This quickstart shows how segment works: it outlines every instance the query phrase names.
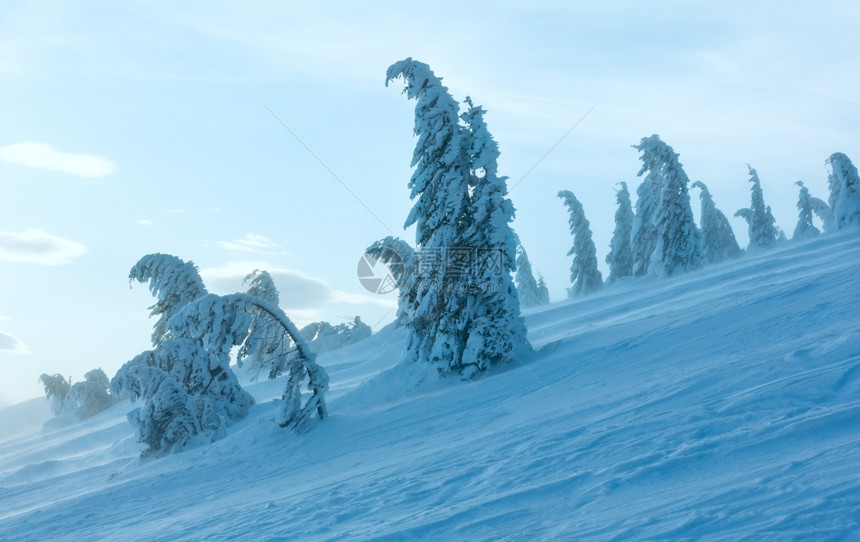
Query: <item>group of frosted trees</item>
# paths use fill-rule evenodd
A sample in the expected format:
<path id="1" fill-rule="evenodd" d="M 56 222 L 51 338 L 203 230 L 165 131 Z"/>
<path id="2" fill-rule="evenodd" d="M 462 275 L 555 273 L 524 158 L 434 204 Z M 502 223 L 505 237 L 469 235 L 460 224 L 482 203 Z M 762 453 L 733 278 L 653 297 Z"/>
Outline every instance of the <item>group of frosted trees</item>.
<path id="1" fill-rule="evenodd" d="M 670 276 L 739 256 L 744 252 L 739 246 L 727 218 L 716 206 L 707 186 L 699 180 L 691 184 L 674 151 L 655 134 L 633 146 L 641 153 L 642 167 L 637 176 L 646 175 L 636 191 L 637 199 L 634 213 L 626 183 L 619 183 L 615 227 L 606 259 L 610 272 L 605 284 L 599 270 L 589 222 L 580 203 L 571 191 L 559 192 L 570 213 L 570 230 L 575 242 L 568 254 L 572 256 L 570 297 L 591 293 L 624 277 L 637 277 L 647 275 Z M 821 233 L 812 222 L 815 215 L 819 218 L 825 231 L 860 224 L 860 179 L 856 168 L 844 153 L 835 153 L 828 159 L 830 199 L 828 203 L 812 196 L 803 184 L 799 181 L 798 220 L 792 239 L 797 240 L 809 239 Z M 770 208 L 765 202 L 757 171 L 748 165 L 751 187 L 751 207 L 738 210 L 734 215 L 747 221 L 749 238 L 748 253 L 768 249 L 785 240 L 786 236 L 776 224 Z M 700 225 L 695 224 L 691 207 L 688 186 L 699 189 L 701 204 Z"/>

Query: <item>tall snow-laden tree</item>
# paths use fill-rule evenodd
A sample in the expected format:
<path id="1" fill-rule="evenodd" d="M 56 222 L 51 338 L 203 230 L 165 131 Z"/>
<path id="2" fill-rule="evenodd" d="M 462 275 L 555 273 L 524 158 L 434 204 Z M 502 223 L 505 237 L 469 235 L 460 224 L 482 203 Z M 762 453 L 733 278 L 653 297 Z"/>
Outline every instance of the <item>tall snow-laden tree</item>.
<path id="1" fill-rule="evenodd" d="M 74 402 L 75 406 L 75 414 L 81 419 L 88 418 L 110 407 L 114 404 L 114 400 L 109 391 L 109 379 L 102 369 L 92 369 L 84 375 L 85 380 L 81 382 L 77 382 L 71 385 L 68 396 L 70 400 Z"/>
<path id="2" fill-rule="evenodd" d="M 617 209 L 615 215 L 615 227 L 610 243 L 610 251 L 604 259 L 609 266 L 610 273 L 606 280 L 606 284 L 610 284 L 619 279 L 633 274 L 633 257 L 632 236 L 634 217 L 630 196 L 626 182 L 619 182 L 621 187 L 616 193 Z"/>
<path id="3" fill-rule="evenodd" d="M 589 221 L 586 219 L 582 205 L 572 192 L 563 189 L 557 196 L 563 200 L 569 211 L 569 220 L 570 232 L 574 239 L 572 248 L 566 254 L 575 256 L 571 267 L 571 286 L 568 290 L 569 297 L 589 294 L 601 289 L 603 285 L 602 275 L 598 268 L 595 246 L 592 239 L 592 234 Z"/>
<path id="4" fill-rule="evenodd" d="M 70 387 L 70 379 L 66 380 L 61 374 L 50 375 L 46 373 L 41 375 L 39 379 L 43 386 L 45 391 L 46 397 L 50 402 L 51 412 L 56 416 L 60 415 L 64 408 Z"/>
<path id="5" fill-rule="evenodd" d="M 730 224 L 726 216 L 717 208 L 707 187 L 702 181 L 695 181 L 690 187 L 700 188 L 702 247 L 702 254 L 704 263 L 709 264 L 740 256 L 741 250 L 737 242 Z"/>
<path id="6" fill-rule="evenodd" d="M 152 342 L 155 347 L 168 337 L 167 323 L 171 317 L 189 302 L 204 296 L 208 293 L 193 262 L 186 262 L 175 256 L 165 254 L 156 253 L 143 256 L 129 272 L 129 281 L 148 282 L 150 291 L 157 299 L 156 303 L 150 307 L 150 316 L 160 316 L 154 325 L 152 337 Z"/>
<path id="7" fill-rule="evenodd" d="M 652 222 L 656 239 L 646 273 L 660 275 L 672 275 L 701 267 L 702 261 L 701 234 L 696 227 L 690 203 L 688 188 L 689 180 L 678 159 L 678 154 L 655 134 L 642 139 L 634 148 L 640 151 L 643 165 L 638 175 L 649 172 L 643 184 L 651 178 L 655 182 L 660 182 L 659 197 L 656 213 L 652 215 Z M 634 266 L 639 265 L 634 271 L 641 275 L 641 262 L 638 258 L 634 260 Z"/>
<path id="8" fill-rule="evenodd" d="M 515 211 L 506 194 L 505 177 L 498 177 L 496 162 L 498 150 L 483 121 L 483 109 L 471 107 L 464 116 L 465 126 L 459 124 L 459 106 L 427 65 L 408 58 L 389 67 L 385 84 L 397 78 L 404 79 L 407 98 L 416 100 L 414 132 L 418 139 L 411 163 L 415 169 L 409 183 L 410 197 L 417 200 L 406 221 L 405 227 L 415 224 L 418 259 L 416 278 L 409 302 L 407 327 L 411 332 L 407 344 L 407 360 L 433 363 L 443 376 L 455 372 L 471 379 L 490 366 L 511 359 L 516 348 L 527 347 L 517 294 L 510 275 L 515 268 L 515 245 L 509 224 Z"/>
<path id="9" fill-rule="evenodd" d="M 860 177 L 857 169 L 849 158 L 844 153 L 834 153 L 827 159 L 826 163 L 830 171 L 828 182 L 830 189 L 830 196 L 829 200 L 833 215 L 836 228 L 841 229 L 848 226 L 860 225 Z"/>
<path id="10" fill-rule="evenodd" d="M 765 205 L 760 181 L 756 170 L 748 165 L 751 186 L 751 206 L 737 211 L 734 216 L 742 218 L 748 222 L 749 242 L 747 250 L 759 250 L 773 247 L 784 235 L 780 229 L 775 225 L 775 220 L 771 212 L 770 207 Z"/>
<path id="11" fill-rule="evenodd" d="M 456 351 L 462 347 L 447 329 L 442 328 L 442 316 L 448 309 L 449 297 L 441 290 L 451 282 L 456 285 L 461 279 L 448 271 L 444 257 L 448 249 L 459 248 L 469 199 L 470 170 L 463 131 L 459 123 L 459 106 L 428 65 L 409 58 L 392 64 L 387 71 L 386 84 L 400 77 L 405 83 L 404 91 L 408 99 L 416 99 L 414 133 L 418 138 L 411 164 L 415 169 L 408 184 L 411 199 L 416 200 L 403 227 L 416 226 L 416 247 L 419 252 L 419 263 L 406 325 L 410 332 L 407 342 L 407 358 L 414 361 L 435 363 L 442 373 L 449 372 L 448 368 L 461 363 Z"/>
<path id="12" fill-rule="evenodd" d="M 461 247 L 471 247 L 474 260 L 474 292 L 470 287 L 463 292 L 465 298 L 451 308 L 460 310 L 461 315 L 452 318 L 454 333 L 460 335 L 463 346 L 461 362 L 450 367 L 469 379 L 496 364 L 511 361 L 516 350 L 527 347 L 526 329 L 520 314 L 520 301 L 512 276 L 516 269 L 516 236 L 509 224 L 514 220 L 515 210 L 507 194 L 506 177 L 498 175 L 497 161 L 500 151 L 484 120 L 485 111 L 466 97 L 468 110 L 463 114 L 466 148 L 470 164 L 470 184 L 473 188 L 467 211 Z M 458 329 L 464 323 L 464 333 Z"/>
<path id="13" fill-rule="evenodd" d="M 800 189 L 797 205 L 798 213 L 798 221 L 792 237 L 794 241 L 814 238 L 821 233 L 813 223 L 813 199 L 808 190 L 802 181 L 798 181 L 795 183 Z"/>
<path id="14" fill-rule="evenodd" d="M 526 250 L 515 233 L 515 238 L 517 243 L 516 256 L 516 271 L 515 280 L 520 301 L 522 307 L 527 308 L 538 306 L 544 304 L 539 293 L 538 283 L 532 271 L 532 268 Z"/>

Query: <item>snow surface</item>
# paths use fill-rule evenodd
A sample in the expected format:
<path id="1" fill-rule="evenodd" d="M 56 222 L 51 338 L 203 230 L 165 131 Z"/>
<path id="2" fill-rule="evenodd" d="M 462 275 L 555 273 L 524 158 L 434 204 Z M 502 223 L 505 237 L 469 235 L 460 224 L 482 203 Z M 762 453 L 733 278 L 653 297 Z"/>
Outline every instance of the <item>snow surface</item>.
<path id="1" fill-rule="evenodd" d="M 303 435 L 281 429 L 273 422 L 282 381 L 243 382 L 259 403 L 221 441 L 165 458 L 140 462 L 134 432 L 124 418 L 131 406 L 127 401 L 80 423 L 54 418 L 38 428 L 47 408 L 43 399 L 0 410 L 0 436 L 25 416 L 38 421 L 30 434 L 0 440 L 0 540 L 149 540 L 406 539 L 450 540 L 668 538 L 859 539 L 860 535 L 860 294 L 860 237 L 855 230 L 829 234 L 669 279 L 625 279 L 595 295 L 526 311 L 529 339 L 538 350 L 527 359 L 474 382 L 440 381 L 424 366 L 394 366 L 403 352 L 404 332 L 389 327 L 360 343 L 318 357 L 331 377 L 330 418 Z"/>

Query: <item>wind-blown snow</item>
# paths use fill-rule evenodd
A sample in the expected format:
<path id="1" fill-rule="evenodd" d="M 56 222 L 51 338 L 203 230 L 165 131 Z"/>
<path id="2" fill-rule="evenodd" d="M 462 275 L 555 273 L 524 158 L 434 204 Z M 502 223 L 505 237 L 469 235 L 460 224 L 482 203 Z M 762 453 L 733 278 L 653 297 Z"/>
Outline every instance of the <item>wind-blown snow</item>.
<path id="1" fill-rule="evenodd" d="M 597 294 L 524 312 L 535 353 L 504 370 L 497 369 L 475 382 L 439 381 L 420 366 L 393 367 L 402 354 L 405 333 L 390 327 L 359 343 L 318 357 L 330 374 L 330 417 L 302 435 L 280 429 L 273 420 L 282 383 L 266 381 L 246 385 L 258 401 L 247 418 L 230 427 L 226 439 L 162 459 L 139 462 L 140 447 L 124 416 L 131 407 L 127 401 L 78 424 L 51 419 L 39 432 L 0 441 L 0 540 L 212 540 L 418 538 L 434 539 L 737 538 L 750 535 L 772 539 L 855 539 L 860 537 L 860 294 L 857 287 L 860 241 L 855 231 L 842 231 L 669 279 L 622 280 Z"/>

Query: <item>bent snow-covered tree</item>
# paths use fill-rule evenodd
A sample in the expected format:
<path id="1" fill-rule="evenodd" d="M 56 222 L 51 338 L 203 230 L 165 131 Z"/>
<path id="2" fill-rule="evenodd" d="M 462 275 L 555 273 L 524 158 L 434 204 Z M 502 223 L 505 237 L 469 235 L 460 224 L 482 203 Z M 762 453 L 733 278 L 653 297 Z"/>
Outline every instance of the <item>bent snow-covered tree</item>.
<path id="1" fill-rule="evenodd" d="M 278 324 L 270 319 L 259 309 L 252 307 L 250 311 L 249 339 L 244 342 L 237 358 L 237 365 L 241 367 L 246 361 L 254 375 L 265 369 L 268 373 L 268 378 L 273 379 L 279 376 L 289 366 L 290 358 L 296 350 L 290 339 L 284 337 L 283 332 Z M 273 306 L 279 306 L 279 292 L 271 276 L 267 271 L 258 269 L 249 274 L 243 279 L 243 283 L 248 285 L 247 293 L 260 299 Z M 252 354 L 248 348 L 251 344 L 256 345 Z"/>
<path id="2" fill-rule="evenodd" d="M 597 266 L 596 249 L 592 239 L 592 234 L 589 221 L 586 219 L 582 205 L 572 192 L 563 189 L 557 196 L 563 200 L 569 211 L 569 220 L 570 232 L 574 239 L 573 245 L 566 255 L 574 255 L 573 262 L 571 266 L 571 286 L 568 291 L 570 297 L 589 294 L 601 289 L 603 285 L 602 275 Z"/>
<path id="3" fill-rule="evenodd" d="M 637 188 L 636 210 L 631 231 L 632 267 L 632 274 L 637 277 L 646 275 L 658 240 L 658 234 L 656 222 L 660 204 L 661 192 L 663 184 L 662 171 L 662 165 L 658 155 L 644 154 L 640 157 L 644 164 L 636 176 L 640 176 L 647 171 L 648 173 Z"/>
<path id="4" fill-rule="evenodd" d="M 91 370 L 84 375 L 85 381 L 75 383 L 70 387 L 68 398 L 75 404 L 75 414 L 81 419 L 88 418 L 114 405 L 114 398 L 110 395 L 109 388 L 110 380 L 101 368 Z"/>
<path id="5" fill-rule="evenodd" d="M 617 209 L 615 215 L 615 227 L 610 243 L 610 250 L 605 259 L 609 267 L 610 273 L 606 280 L 606 284 L 610 284 L 619 279 L 633 274 L 633 253 L 631 240 L 632 236 L 634 217 L 630 196 L 626 182 L 619 182 L 621 188 L 616 193 Z"/>
<path id="6" fill-rule="evenodd" d="M 650 177 L 655 182 L 660 181 L 659 200 L 656 213 L 653 217 L 654 232 L 656 240 L 647 269 L 648 274 L 663 275 L 672 275 L 698 268 L 702 263 L 701 235 L 693 218 L 688 189 L 689 180 L 678 159 L 678 154 L 656 134 L 642 139 L 634 148 L 640 151 L 643 166 L 639 173 L 649 172 L 646 182 Z"/>
<path id="7" fill-rule="evenodd" d="M 736 212 L 734 216 L 743 218 L 748 224 L 749 242 L 747 250 L 759 250 L 773 247 L 779 241 L 785 237 L 781 230 L 776 225 L 770 207 L 765 205 L 760 181 L 756 170 L 747 165 L 750 174 L 751 192 L 751 207 L 741 209 Z"/>
<path id="8" fill-rule="evenodd" d="M 533 273 L 531 265 L 526 251 L 524 247 L 517 236 L 515 236 L 517 245 L 516 254 L 516 272 L 515 279 L 520 301 L 522 307 L 527 308 L 538 306 L 547 303 L 543 299 L 536 279 Z"/>
<path id="9" fill-rule="evenodd" d="M 129 281 L 148 282 L 150 291 L 157 299 L 156 303 L 150 307 L 150 315 L 159 317 L 153 327 L 152 342 L 155 347 L 168 337 L 167 323 L 171 317 L 189 302 L 208 294 L 196 266 L 191 262 L 186 262 L 175 256 L 166 254 L 155 253 L 143 256 L 129 272 Z"/>
<path id="10" fill-rule="evenodd" d="M 836 228 L 841 229 L 848 226 L 855 226 L 860 225 L 860 177 L 857 169 L 846 155 L 842 153 L 834 153 L 827 159 L 826 163 L 830 171 L 828 181 L 830 192 L 829 202 L 831 207 Z"/>
<path id="11" fill-rule="evenodd" d="M 702 254 L 704 263 L 709 264 L 740 256 L 741 250 L 737 242 L 730 224 L 726 216 L 717 208 L 707 187 L 702 181 L 695 181 L 690 187 L 700 188 L 702 247 Z"/>
<path id="12" fill-rule="evenodd" d="M 795 184 L 800 187 L 797 205 L 798 213 L 798 220 L 792 238 L 795 241 L 814 238 L 820 234 L 820 232 L 813 222 L 813 218 L 814 208 L 813 199 L 818 199 L 812 197 L 802 181 L 797 181 Z"/>
<path id="13" fill-rule="evenodd" d="M 419 263 L 409 303 L 405 325 L 410 331 L 406 360 L 433 363 L 443 376 L 455 372 L 468 379 L 494 364 L 512 359 L 515 348 L 526 346 L 524 326 L 519 315 L 519 301 L 510 274 L 515 268 L 515 245 L 509 224 L 513 217 L 513 206 L 506 197 L 505 178 L 497 175 L 496 159 L 498 150 L 483 121 L 483 110 L 472 106 L 464 116 L 467 126 L 460 125 L 459 106 L 428 65 L 408 58 L 389 66 L 385 84 L 400 77 L 405 83 L 404 94 L 416 101 L 414 131 L 418 139 L 412 161 L 415 170 L 409 181 L 410 197 L 416 201 L 404 226 L 415 224 Z"/>
<path id="14" fill-rule="evenodd" d="M 62 413 L 70 388 L 70 380 L 66 380 L 61 374 L 50 375 L 46 373 L 40 376 L 39 380 L 43 385 L 46 397 L 50 402 L 50 408 L 53 415 L 57 416 Z"/>

